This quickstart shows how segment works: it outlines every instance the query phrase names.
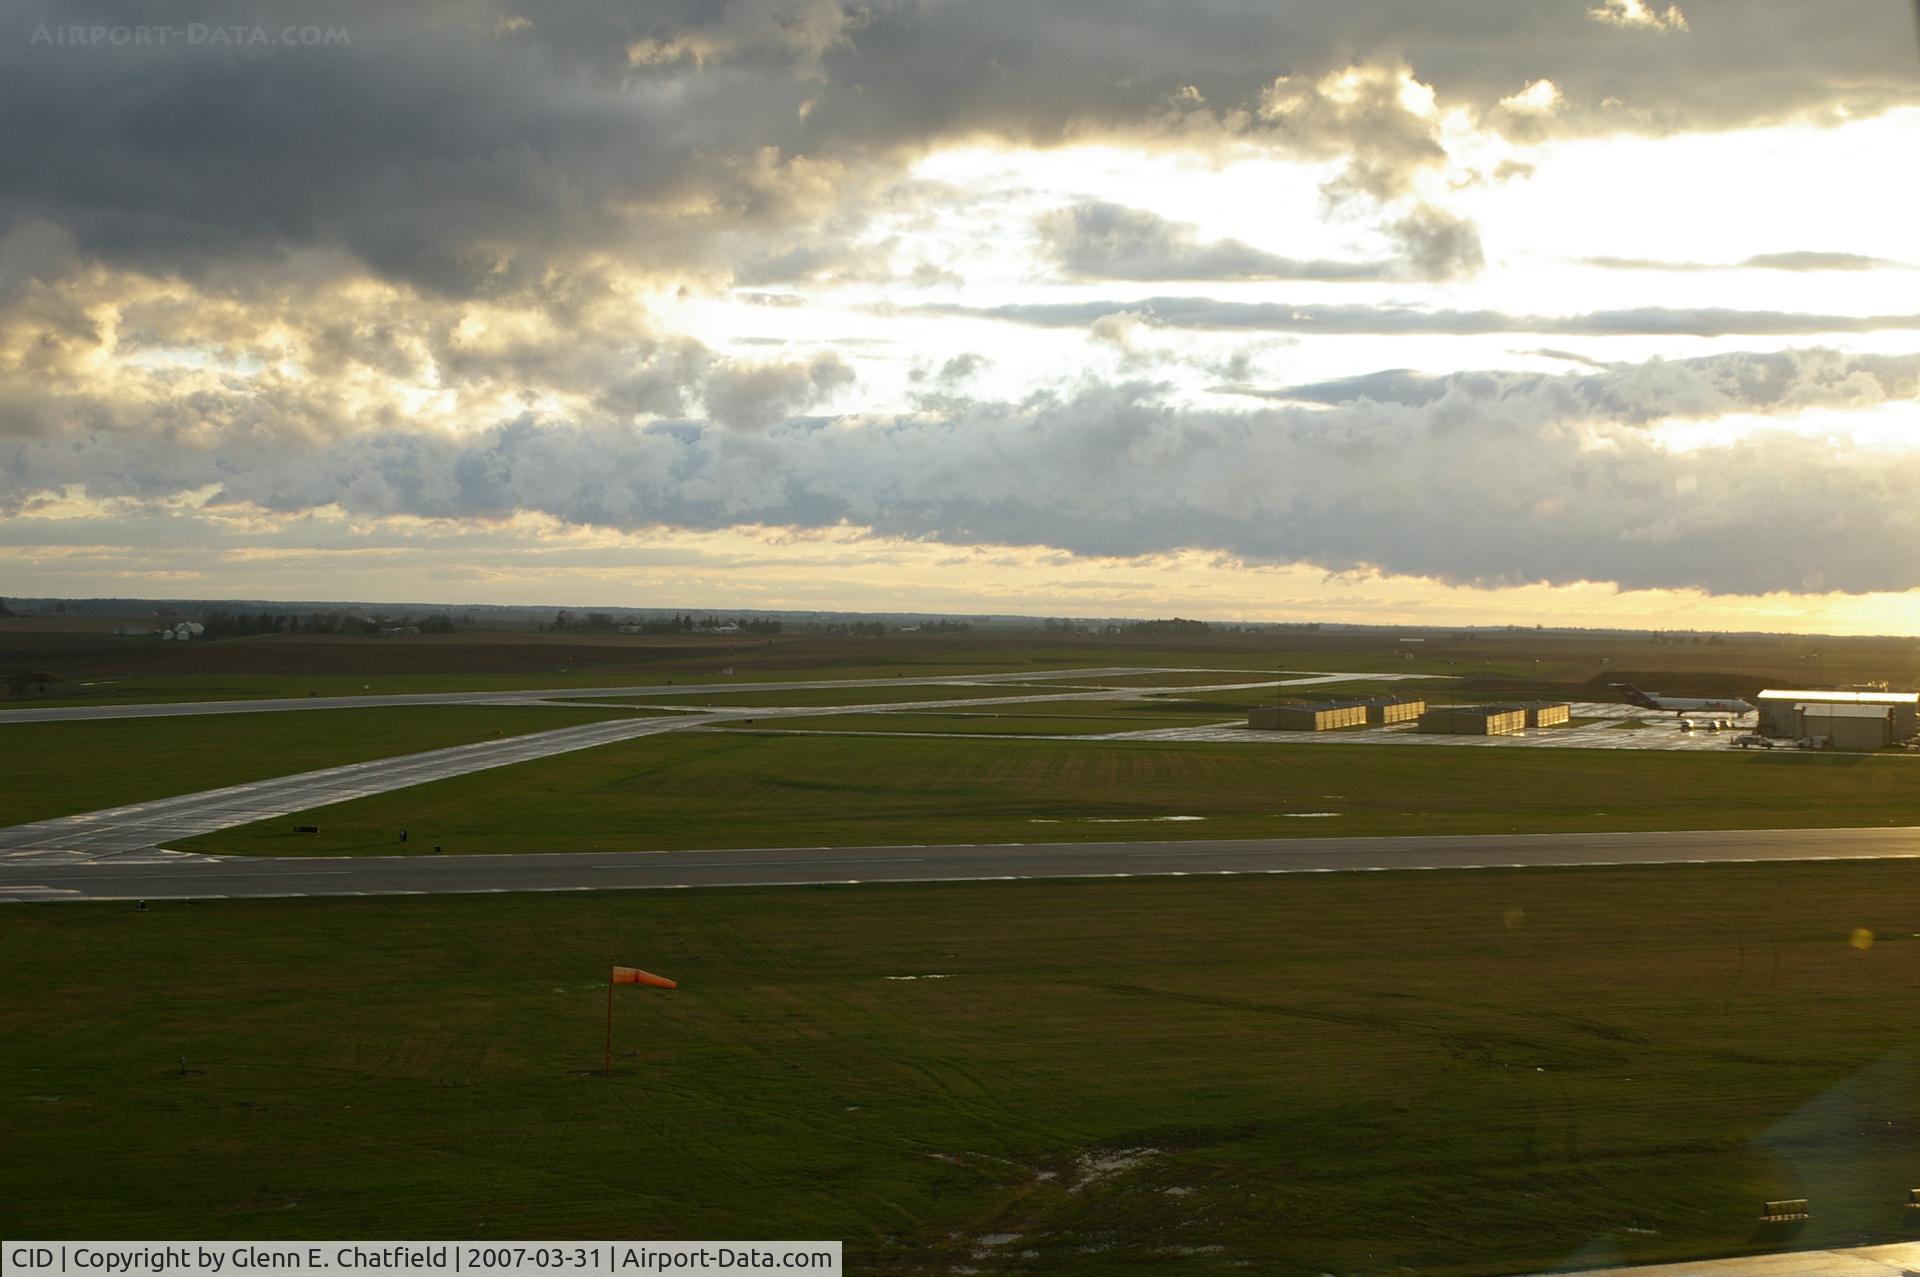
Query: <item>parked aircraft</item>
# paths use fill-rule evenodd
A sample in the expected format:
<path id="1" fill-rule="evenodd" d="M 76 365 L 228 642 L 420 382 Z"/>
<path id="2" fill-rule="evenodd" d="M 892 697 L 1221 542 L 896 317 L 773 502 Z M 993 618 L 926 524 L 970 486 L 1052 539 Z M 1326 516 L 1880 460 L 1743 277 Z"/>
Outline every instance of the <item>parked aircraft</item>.
<path id="1" fill-rule="evenodd" d="M 1756 712 L 1756 706 L 1737 698 L 1689 698 L 1662 696 L 1656 693 L 1646 693 L 1629 683 L 1616 683 L 1609 686 L 1620 691 L 1628 702 L 1644 708 L 1681 714 L 1691 713 L 1744 715 Z"/>

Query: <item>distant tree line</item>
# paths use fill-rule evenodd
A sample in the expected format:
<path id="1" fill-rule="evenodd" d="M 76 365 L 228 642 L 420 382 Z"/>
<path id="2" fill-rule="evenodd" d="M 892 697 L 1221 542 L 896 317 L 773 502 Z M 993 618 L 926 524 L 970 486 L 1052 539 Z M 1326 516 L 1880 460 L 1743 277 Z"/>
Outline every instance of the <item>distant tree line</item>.
<path id="1" fill-rule="evenodd" d="M 1189 638 L 1215 633 L 1242 633 L 1243 626 L 1215 626 L 1203 621 L 1178 618 L 1116 623 L 1111 622 L 1096 626 L 1077 620 L 1050 617 L 1043 620 L 1042 628 L 1048 632 L 1084 635 L 1097 634 L 1107 636 L 1152 637 L 1174 637 Z"/>
<path id="2" fill-rule="evenodd" d="M 447 613 L 437 613 L 418 618 L 410 616 L 374 616 L 336 612 L 321 612 L 301 614 L 262 612 L 255 614 L 209 611 L 202 618 L 205 639 L 221 639 L 277 634 L 354 634 L 374 635 L 396 630 L 436 634 L 454 633 L 461 623 L 471 627 L 473 620 L 469 616 L 459 624 Z"/>
<path id="3" fill-rule="evenodd" d="M 805 627 L 806 633 L 832 636 L 881 637 L 887 633 L 887 626 L 878 620 L 868 622 L 809 622 Z"/>
<path id="4" fill-rule="evenodd" d="M 1170 619 L 1161 619 L 1127 623 L 1118 627 L 1118 633 L 1127 636 L 1154 637 L 1186 637 L 1203 636 L 1209 633 L 1211 628 L 1206 622 L 1175 617 Z"/>
<path id="5" fill-rule="evenodd" d="M 911 632 L 948 634 L 969 632 L 973 629 L 972 622 L 947 619 L 942 619 L 909 626 L 890 626 L 882 621 L 808 621 L 800 628 L 809 635 L 863 637 L 882 637 L 891 631 L 905 633 Z"/>
<path id="6" fill-rule="evenodd" d="M 612 613 L 598 611 L 579 614 L 564 609 L 557 612 L 552 623 L 540 628 L 566 632 L 630 632 L 646 634 L 677 634 L 719 630 L 730 627 L 741 632 L 759 635 L 779 635 L 782 631 L 782 622 L 768 618 L 725 618 L 712 614 L 698 618 L 691 614 L 676 614 L 669 618 L 650 618 L 618 617 Z"/>

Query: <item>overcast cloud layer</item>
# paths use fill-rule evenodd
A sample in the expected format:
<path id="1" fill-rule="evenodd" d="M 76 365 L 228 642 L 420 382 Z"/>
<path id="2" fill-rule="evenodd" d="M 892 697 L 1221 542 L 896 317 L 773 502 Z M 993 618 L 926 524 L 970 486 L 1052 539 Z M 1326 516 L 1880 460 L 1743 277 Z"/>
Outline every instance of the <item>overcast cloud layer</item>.
<path id="1" fill-rule="evenodd" d="M 1557 316 L 1507 314 L 1495 311 L 1433 310 L 1388 306 L 1229 302 L 1201 297 L 1155 297 L 1138 300 L 1019 304 L 980 309 L 951 305 L 929 308 L 941 313 L 1053 327 L 1082 328 L 1114 315 L 1132 315 L 1149 326 L 1323 334 L 1375 334 L 1468 335 L 1501 333 L 1592 336 L 1652 335 L 1679 336 L 1766 335 L 1779 336 L 1920 329 L 1920 314 L 1847 316 L 1702 307 L 1687 309 L 1648 307 Z"/>
<path id="2" fill-rule="evenodd" d="M 641 430 L 517 420 L 460 439 L 440 432 L 366 431 L 309 450 L 261 437 L 197 444 L 192 430 L 106 429 L 9 443 L 0 457 L 15 486 L 9 497 L 86 480 L 104 495 L 146 497 L 216 485 L 218 499 L 294 513 L 337 504 L 356 514 L 495 520 L 526 509 L 581 523 L 632 529 L 660 523 L 704 529 L 751 523 L 821 528 L 847 522 L 894 534 L 967 543 L 1045 544 L 1094 555 L 1136 555 L 1204 545 L 1256 560 L 1384 569 L 1473 584 L 1614 580 L 1628 587 L 1697 586 L 1743 593 L 1790 587 L 1858 591 L 1907 588 L 1920 557 L 1920 526 L 1904 499 L 1920 479 L 1920 462 L 1781 434 L 1728 449 L 1672 454 L 1645 435 L 1652 420 L 1882 404 L 1920 391 L 1920 358 L 1850 358 L 1819 350 L 1625 366 L 1596 374 L 1552 376 L 1492 372 L 1419 379 L 1393 373 L 1277 392 L 1276 397 L 1329 406 L 1244 413 L 1178 411 L 1150 384 L 1123 384 L 1024 406 L 969 404 L 948 415 L 794 423 L 754 432 L 672 423 Z M 1782 503 L 1809 484 L 1822 492 L 1820 520 L 1781 518 Z"/>
<path id="3" fill-rule="evenodd" d="M 1137 0 L 713 0 L 284 4 L 191 3 L 160 19 L 151 5 L 24 0 L 0 24 L 0 514 L 66 501 L 201 502 L 286 516 L 337 506 L 364 520 L 419 515 L 496 526 L 527 512 L 585 526 L 703 530 L 773 525 L 1122 556 L 1189 550 L 1476 584 L 1595 581 L 1725 592 L 1920 589 L 1920 442 L 1884 428 L 1920 396 L 1920 316 L 1889 281 L 1912 272 L 1896 245 L 1848 241 L 1830 215 L 1774 220 L 1779 239 L 1717 250 L 1710 225 L 1670 249 L 1657 232 L 1668 190 L 1700 166 L 1665 149 L 1751 130 L 1847 138 L 1920 107 L 1913 7 L 1904 0 L 1318 4 Z M 1568 196 L 1569 148 L 1604 139 L 1640 149 L 1647 186 Z M 1805 199 L 1795 175 L 1750 163 L 1726 176 Z M 1781 517 L 1817 497 L 1818 518 Z"/>
<path id="4" fill-rule="evenodd" d="M 1408 109 L 1393 71 L 1405 67 L 1440 100 L 1522 135 L 1727 128 L 1804 115 L 1866 114 L 1919 99 L 1911 7 L 1886 0 L 1695 0 L 1684 32 L 1596 19 L 1579 0 L 1519 5 L 1472 0 L 1354 6 L 1136 0 L 895 0 L 855 6 L 828 0 L 669 0 L 640 6 L 593 0 L 518 10 L 496 3 L 178 4 L 165 20 L 266 32 L 316 22 L 348 33 L 346 47 L 54 46 L 33 37 L 75 26 L 154 26 L 154 10 L 133 0 L 80 5 L 28 0 L 10 7 L 0 53 L 0 110 L 13 126 L 0 160 L 0 218 L 51 221 L 74 232 L 85 252 L 150 268 L 215 270 L 222 262 L 316 247 L 342 250 L 379 272 L 440 289 L 473 290 L 532 284 L 543 270 L 597 250 L 671 271 L 684 259 L 728 270 L 733 236 L 778 240 L 791 223 L 941 141 L 986 136 L 1044 145 L 1087 136 L 1218 145 L 1233 137 L 1347 165 L 1343 191 L 1389 197 L 1446 153 L 1434 121 Z M 1543 79 L 1558 93 L 1551 111 L 1507 103 Z M 1356 80 L 1327 81 L 1354 66 L 1370 69 Z"/>

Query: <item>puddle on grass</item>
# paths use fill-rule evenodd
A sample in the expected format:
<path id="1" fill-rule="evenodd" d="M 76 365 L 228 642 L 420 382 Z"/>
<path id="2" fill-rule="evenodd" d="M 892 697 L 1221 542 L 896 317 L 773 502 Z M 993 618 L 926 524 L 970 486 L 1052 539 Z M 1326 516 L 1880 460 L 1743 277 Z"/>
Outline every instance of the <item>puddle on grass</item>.
<path id="1" fill-rule="evenodd" d="M 983 1234 L 971 1239 L 969 1251 L 969 1257 L 976 1260 L 987 1260 L 995 1257 L 996 1250 L 1019 1240 L 1021 1233 L 1002 1232 Z M 966 1272 L 979 1272 L 979 1269 L 963 1268 L 955 1271 Z"/>
<path id="2" fill-rule="evenodd" d="M 895 981 L 943 980 L 953 978 L 951 974 L 911 974 L 907 975 L 891 975 L 881 976 L 883 980 Z"/>
<path id="3" fill-rule="evenodd" d="M 1296 813 L 1279 813 L 1280 818 L 1331 818 L 1341 816 L 1345 813 L 1335 812 L 1298 812 Z"/>
<path id="4" fill-rule="evenodd" d="M 1143 1164 L 1151 1158 L 1159 1154 L 1160 1150 L 1152 1148 L 1118 1149 L 1104 1153 L 1083 1155 L 1075 1160 L 1076 1180 L 1068 1189 L 1068 1193 L 1075 1193 L 1121 1174 Z"/>

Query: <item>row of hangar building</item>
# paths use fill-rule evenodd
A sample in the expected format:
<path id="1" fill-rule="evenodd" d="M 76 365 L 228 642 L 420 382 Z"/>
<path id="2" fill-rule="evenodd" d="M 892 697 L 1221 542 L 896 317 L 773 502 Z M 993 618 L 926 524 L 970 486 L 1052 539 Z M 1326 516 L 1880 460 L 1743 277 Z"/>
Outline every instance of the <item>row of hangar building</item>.
<path id="1" fill-rule="evenodd" d="M 1755 698 L 1757 736 L 1839 750 L 1865 752 L 1907 743 L 1920 737 L 1920 693 L 1887 691 L 1833 691 L 1768 689 Z M 1414 723 L 1419 732 L 1461 735 L 1513 735 L 1529 729 L 1565 725 L 1571 721 L 1571 707 L 1566 701 L 1430 707 L 1423 699 L 1403 696 L 1380 697 L 1251 708 L 1247 725 L 1251 729 L 1314 732 L 1353 727 Z"/>
<path id="2" fill-rule="evenodd" d="M 1461 735 L 1505 735 L 1522 733 L 1526 728 L 1559 726 L 1571 722 L 1571 709 L 1566 702 L 1530 702 L 1513 704 L 1429 707 L 1423 699 L 1392 696 L 1251 708 L 1247 726 L 1255 730 L 1322 731 L 1370 725 L 1377 726 L 1414 723 L 1418 732 Z"/>

